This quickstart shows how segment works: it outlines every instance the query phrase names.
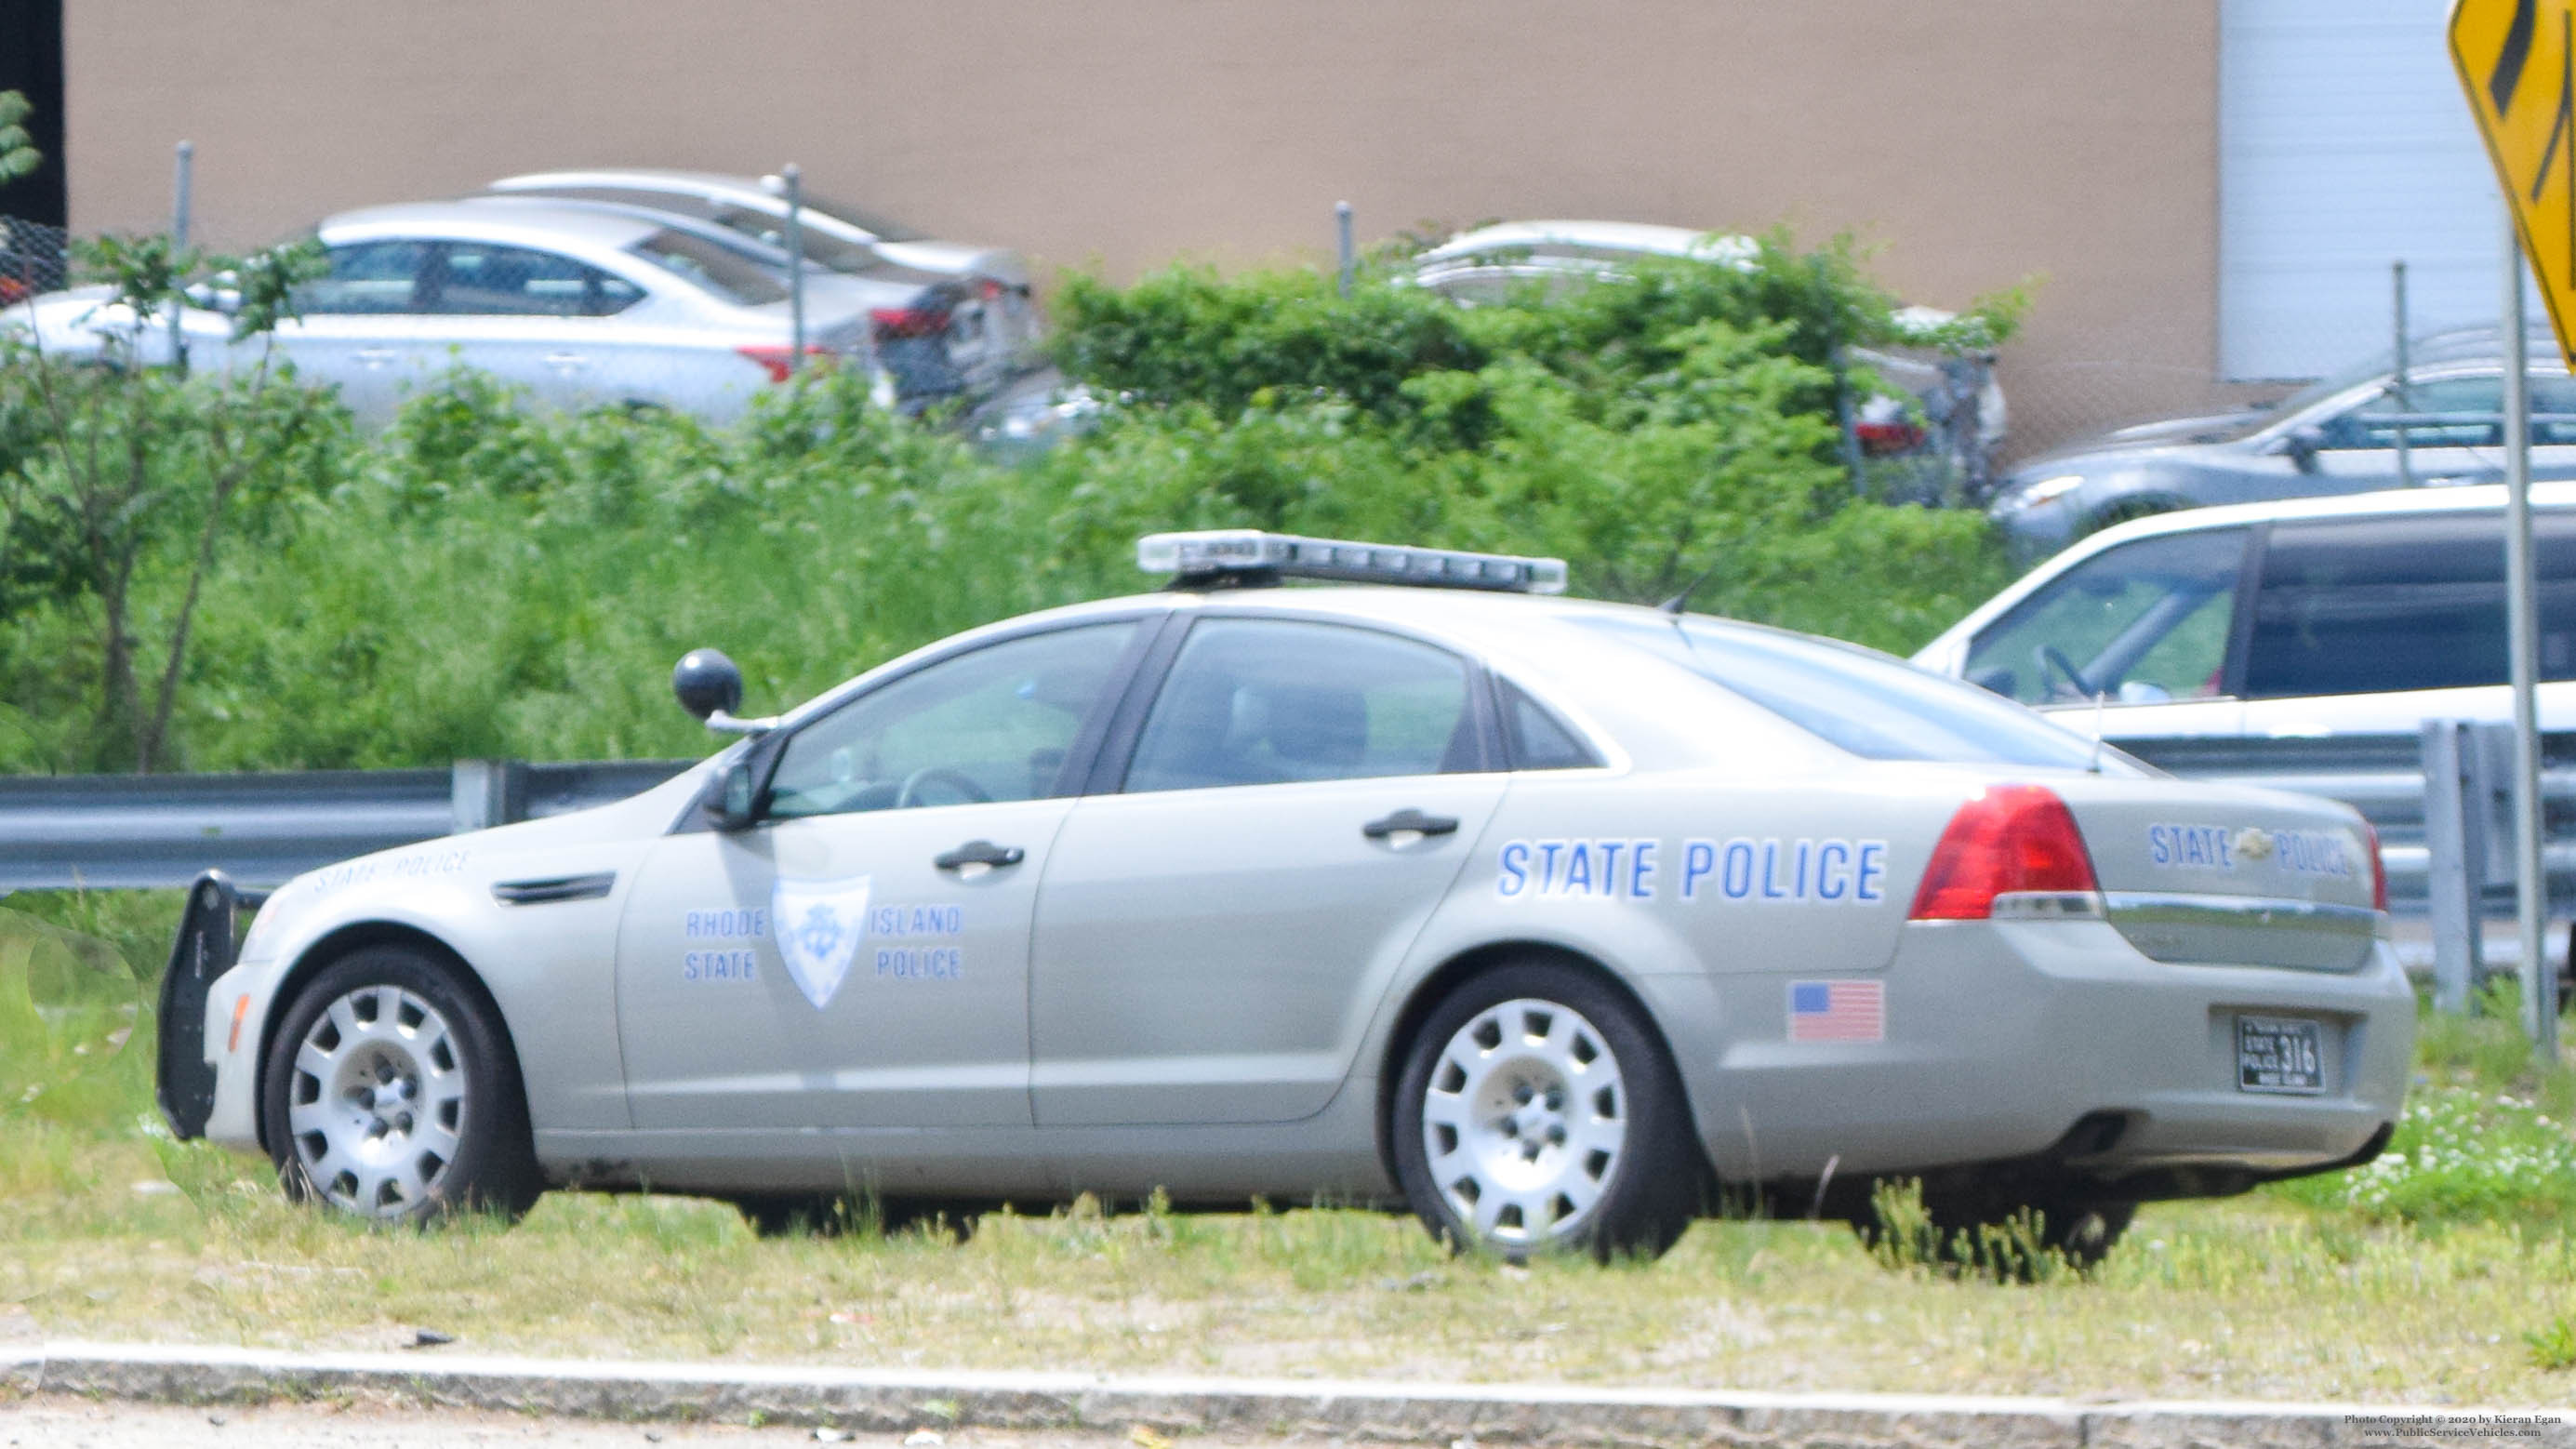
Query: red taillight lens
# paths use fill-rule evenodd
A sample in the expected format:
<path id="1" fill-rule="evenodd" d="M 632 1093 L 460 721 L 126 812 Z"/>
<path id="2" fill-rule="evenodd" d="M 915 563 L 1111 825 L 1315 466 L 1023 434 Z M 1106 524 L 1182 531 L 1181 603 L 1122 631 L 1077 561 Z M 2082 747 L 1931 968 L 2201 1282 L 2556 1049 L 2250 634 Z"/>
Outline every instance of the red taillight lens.
<path id="1" fill-rule="evenodd" d="M 869 312 L 878 337 L 887 339 L 937 336 L 947 331 L 951 324 L 951 315 L 948 311 L 926 308 L 878 308 Z"/>
<path id="2" fill-rule="evenodd" d="M 1910 913 L 1912 919 L 1988 919 L 1996 895 L 2018 892 L 2092 892 L 2099 889 L 2089 854 L 2069 810 L 2051 790 L 2035 785 L 1993 785 L 1958 809 L 1934 850 Z"/>
<path id="3" fill-rule="evenodd" d="M 784 344 L 750 344 L 737 347 L 737 354 L 767 371 L 771 383 L 784 384 L 791 376 L 790 360 L 791 348 Z M 811 366 L 814 359 L 828 359 L 833 355 L 829 349 L 809 343 L 805 350 Z"/>
<path id="4" fill-rule="evenodd" d="M 2373 905 L 2377 911 L 2386 912 L 2390 909 L 2388 880 L 2379 837 L 2374 827 L 2365 822 L 2365 829 L 2372 873 Z"/>

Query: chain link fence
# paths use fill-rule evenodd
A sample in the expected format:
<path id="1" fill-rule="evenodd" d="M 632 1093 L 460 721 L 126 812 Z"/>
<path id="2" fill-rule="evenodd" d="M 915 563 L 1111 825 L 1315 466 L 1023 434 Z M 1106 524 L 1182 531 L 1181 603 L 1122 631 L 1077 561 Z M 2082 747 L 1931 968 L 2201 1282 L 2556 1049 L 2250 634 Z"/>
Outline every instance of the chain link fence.
<path id="1" fill-rule="evenodd" d="M 16 218 L 0 217 L 0 306 L 5 306 L 44 292 L 59 290 L 70 284 L 67 230 Z"/>

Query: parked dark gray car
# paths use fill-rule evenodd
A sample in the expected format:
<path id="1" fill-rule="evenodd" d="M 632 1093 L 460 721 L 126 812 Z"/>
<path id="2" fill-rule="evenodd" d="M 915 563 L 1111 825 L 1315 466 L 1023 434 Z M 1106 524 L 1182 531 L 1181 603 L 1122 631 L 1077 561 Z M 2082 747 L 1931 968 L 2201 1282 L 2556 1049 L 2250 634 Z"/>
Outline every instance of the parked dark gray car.
<path id="1" fill-rule="evenodd" d="M 2505 464 L 2500 421 L 2503 370 L 2498 331 L 2487 327 L 2441 334 L 2413 344 L 2402 392 L 2390 354 L 2305 387 L 2277 404 L 2226 415 L 2168 420 L 2135 426 L 2022 463 L 2008 475 L 1989 510 L 2020 556 L 2040 557 L 2111 523 L 2184 508 L 2420 486 L 2435 487 L 2501 482 Z M 2560 362 L 2555 341 L 2543 331 L 2530 338 L 2534 478 L 2576 477 L 2576 384 Z"/>

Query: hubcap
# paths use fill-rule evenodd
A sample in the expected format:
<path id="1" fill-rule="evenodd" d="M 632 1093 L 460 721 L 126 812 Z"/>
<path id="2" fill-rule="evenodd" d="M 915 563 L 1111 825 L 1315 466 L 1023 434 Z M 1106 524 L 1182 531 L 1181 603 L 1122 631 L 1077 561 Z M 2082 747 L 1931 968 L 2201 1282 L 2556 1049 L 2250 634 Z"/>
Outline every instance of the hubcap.
<path id="1" fill-rule="evenodd" d="M 1597 1028 L 1574 1009 L 1541 999 L 1514 999 L 1480 1012 L 1450 1037 L 1431 1073 L 1422 1108 L 1423 1140 L 1431 1174 L 1453 1213 L 1480 1237 L 1500 1245 L 1522 1247 L 1564 1237 L 1585 1224 L 1612 1178 L 1625 1145 L 1627 1122 L 1620 1066 Z"/>
<path id="2" fill-rule="evenodd" d="M 425 1202 L 447 1172 L 465 1129 L 467 1105 L 462 1060 L 448 1020 L 423 998 L 397 986 L 362 986 L 335 1000 L 312 1024 L 298 1045 L 289 1087 L 288 1119 L 295 1152 L 314 1190 L 335 1206 L 370 1217 L 397 1217 Z"/>

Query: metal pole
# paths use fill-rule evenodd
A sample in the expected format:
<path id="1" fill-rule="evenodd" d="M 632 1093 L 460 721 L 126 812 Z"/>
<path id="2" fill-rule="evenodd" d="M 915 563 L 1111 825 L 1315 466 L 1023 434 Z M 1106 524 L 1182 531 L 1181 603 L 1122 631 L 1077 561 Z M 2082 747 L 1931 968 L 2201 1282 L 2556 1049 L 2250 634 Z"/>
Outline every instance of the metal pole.
<path id="1" fill-rule="evenodd" d="M 176 146 L 172 224 L 173 252 L 184 252 L 189 244 L 192 219 L 193 142 L 182 139 Z M 173 365 L 184 375 L 188 362 L 186 344 L 182 323 L 183 299 L 175 298 L 171 301 L 170 340 Z M 184 285 L 186 278 L 180 277 L 177 281 Z"/>
<path id="2" fill-rule="evenodd" d="M 782 167 L 787 203 L 785 227 L 789 264 L 791 343 L 788 365 L 791 376 L 802 370 L 806 344 L 804 259 L 801 238 L 801 168 L 794 162 Z"/>
<path id="3" fill-rule="evenodd" d="M 2397 411 L 2401 414 L 2412 412 L 2408 344 L 2407 263 L 2401 259 L 2393 263 L 2394 392 Z M 2415 487 L 2407 427 L 2402 424 L 2395 429 L 2396 459 L 2401 487 Z"/>
<path id="4" fill-rule="evenodd" d="M 1353 212 L 1350 202 L 1342 201 L 1335 205 L 1339 285 L 1339 294 L 1346 299 L 1351 294 L 1355 267 L 1355 252 L 1353 236 Z"/>
<path id="5" fill-rule="evenodd" d="M 2525 1016 L 2535 1055 L 2545 1064 L 2555 1064 L 2555 976 L 2543 958 L 2542 943 L 2547 884 L 2543 871 L 2539 786 L 2540 748 L 2536 708 L 2536 590 L 2529 502 L 2529 406 L 2522 254 L 2517 233 L 2507 214 L 2504 277 L 2504 374 L 2505 452 L 2508 495 L 2507 538 L 2508 636 L 2515 733 L 2514 819 L 2519 960 Z"/>

